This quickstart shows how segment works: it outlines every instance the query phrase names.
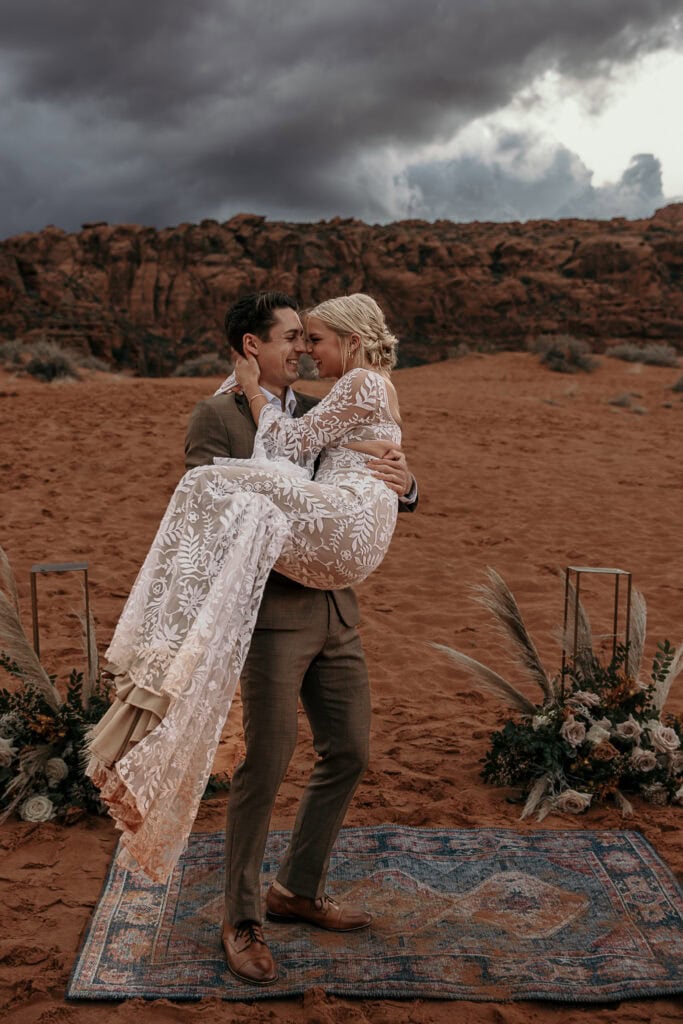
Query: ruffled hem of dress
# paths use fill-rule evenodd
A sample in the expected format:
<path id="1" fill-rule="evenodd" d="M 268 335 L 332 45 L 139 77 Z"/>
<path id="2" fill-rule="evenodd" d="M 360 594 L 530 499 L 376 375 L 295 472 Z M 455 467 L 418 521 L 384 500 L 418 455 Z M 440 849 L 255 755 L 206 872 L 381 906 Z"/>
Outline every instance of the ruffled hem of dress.
<path id="1" fill-rule="evenodd" d="M 117 827 L 124 832 L 135 833 L 142 826 L 143 818 L 133 794 L 122 780 L 117 771 L 117 763 L 138 743 L 149 735 L 161 722 L 168 709 L 170 702 L 167 696 L 153 693 L 128 680 L 119 683 L 117 694 L 107 712 L 93 728 L 88 738 L 89 761 L 85 772 L 96 787 Z"/>
<path id="2" fill-rule="evenodd" d="M 134 797 L 118 775 L 115 767 L 109 767 L 93 756 L 86 769 L 86 773 L 93 783 L 99 790 L 101 799 L 106 805 L 109 813 L 119 830 L 134 833 L 140 828 L 143 822 L 143 818 L 138 808 Z"/>
<path id="3" fill-rule="evenodd" d="M 111 767 L 120 760 L 138 743 L 153 731 L 160 723 L 168 711 L 171 701 L 167 694 L 154 692 L 129 680 L 119 683 L 115 697 L 106 713 L 90 732 L 88 746 L 93 757 L 105 766 Z"/>

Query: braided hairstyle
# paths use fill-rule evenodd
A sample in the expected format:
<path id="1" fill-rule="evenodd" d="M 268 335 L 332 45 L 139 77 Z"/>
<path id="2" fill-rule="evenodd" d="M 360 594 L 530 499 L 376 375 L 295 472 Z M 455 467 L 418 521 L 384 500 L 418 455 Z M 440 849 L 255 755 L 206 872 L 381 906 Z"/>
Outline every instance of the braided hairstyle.
<path id="1" fill-rule="evenodd" d="M 396 364 L 396 349 L 398 341 L 388 328 L 383 311 L 373 298 L 363 292 L 329 299 L 306 311 L 305 318 L 316 317 L 339 336 L 343 354 L 343 373 L 357 365 L 366 365 L 377 371 L 389 372 Z M 347 343 L 351 334 L 357 334 L 360 339 L 360 346 L 356 353 L 351 353 Z"/>

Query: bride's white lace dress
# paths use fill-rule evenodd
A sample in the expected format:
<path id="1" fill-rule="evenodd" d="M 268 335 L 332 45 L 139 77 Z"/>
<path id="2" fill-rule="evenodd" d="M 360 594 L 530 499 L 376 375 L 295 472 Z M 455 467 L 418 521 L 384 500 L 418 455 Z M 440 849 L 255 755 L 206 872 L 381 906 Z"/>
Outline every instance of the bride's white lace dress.
<path id="1" fill-rule="evenodd" d="M 391 414 L 386 380 L 376 372 L 357 368 L 344 375 L 321 402 L 300 419 L 290 419 L 269 405 L 261 412 L 251 461 L 227 459 L 189 471 L 179 482 L 125 607 L 106 655 L 121 679 L 114 704 L 93 731 L 89 772 L 123 835 L 124 863 L 156 880 L 165 880 L 183 851 L 212 767 L 214 755 L 248 649 L 266 579 L 273 568 L 307 586 L 329 590 L 358 583 L 377 567 L 386 553 L 396 522 L 397 496 L 365 467 L 369 457 L 344 445 L 378 439 L 400 445 L 401 431 Z"/>

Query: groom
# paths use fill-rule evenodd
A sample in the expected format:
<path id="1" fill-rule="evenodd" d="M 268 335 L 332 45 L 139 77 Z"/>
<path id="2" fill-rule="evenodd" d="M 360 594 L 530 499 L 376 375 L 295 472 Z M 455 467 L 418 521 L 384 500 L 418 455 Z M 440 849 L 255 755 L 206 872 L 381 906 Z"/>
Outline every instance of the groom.
<path id="1" fill-rule="evenodd" d="M 264 986 L 277 980 L 277 969 L 262 933 L 260 872 L 274 801 L 296 745 L 299 698 L 310 722 L 317 759 L 300 804 L 288 850 L 266 898 L 266 914 L 271 921 L 300 920 L 328 930 L 342 931 L 366 928 L 372 919 L 364 910 L 332 900 L 324 890 L 330 854 L 352 796 L 368 764 L 370 698 L 367 671 L 357 629 L 360 614 L 353 590 L 322 591 L 304 587 L 273 571 L 267 583 L 241 680 L 246 755 L 232 778 L 227 814 L 224 946 L 229 967 L 239 979 Z M 295 301 L 280 292 L 265 292 L 246 296 L 229 309 L 224 322 L 229 345 L 239 354 L 254 354 L 261 368 L 259 385 L 268 401 L 290 416 L 299 417 L 318 400 L 293 391 L 300 357 L 307 348 Z M 250 458 L 256 430 L 245 395 L 227 392 L 199 402 L 191 414 L 185 445 L 187 469 L 212 463 L 214 456 Z M 401 498 L 400 508 L 412 511 L 417 503 L 415 483 L 402 456 L 375 461 L 374 469 Z"/>

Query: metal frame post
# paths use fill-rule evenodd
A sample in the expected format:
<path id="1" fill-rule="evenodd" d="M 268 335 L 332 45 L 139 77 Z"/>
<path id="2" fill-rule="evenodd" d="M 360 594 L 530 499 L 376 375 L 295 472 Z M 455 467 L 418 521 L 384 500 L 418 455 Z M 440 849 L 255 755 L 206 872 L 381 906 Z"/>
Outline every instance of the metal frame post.
<path id="1" fill-rule="evenodd" d="M 63 563 L 37 563 L 32 566 L 30 576 L 33 637 L 33 643 L 36 654 L 40 658 L 40 646 L 37 579 L 39 575 L 46 575 L 50 573 L 63 573 L 75 571 L 83 572 L 84 580 L 86 639 L 88 669 L 89 677 L 93 675 L 91 630 L 88 570 L 88 562 L 67 562 Z"/>
<path id="2" fill-rule="evenodd" d="M 562 652 L 562 664 L 563 676 L 566 666 L 568 653 L 574 665 L 576 661 L 577 651 L 581 576 L 586 574 L 601 575 L 613 575 L 615 580 L 614 593 L 613 626 L 611 635 L 612 641 L 612 658 L 616 653 L 619 624 L 620 583 L 621 577 L 626 577 L 627 585 L 626 602 L 625 637 L 626 653 L 624 671 L 628 676 L 631 615 L 632 587 L 632 573 L 620 569 L 568 566 L 565 571 L 565 589 Z M 571 653 L 567 651 L 567 629 L 569 614 L 570 581 L 573 573 L 575 577 L 573 617 L 573 641 Z"/>

